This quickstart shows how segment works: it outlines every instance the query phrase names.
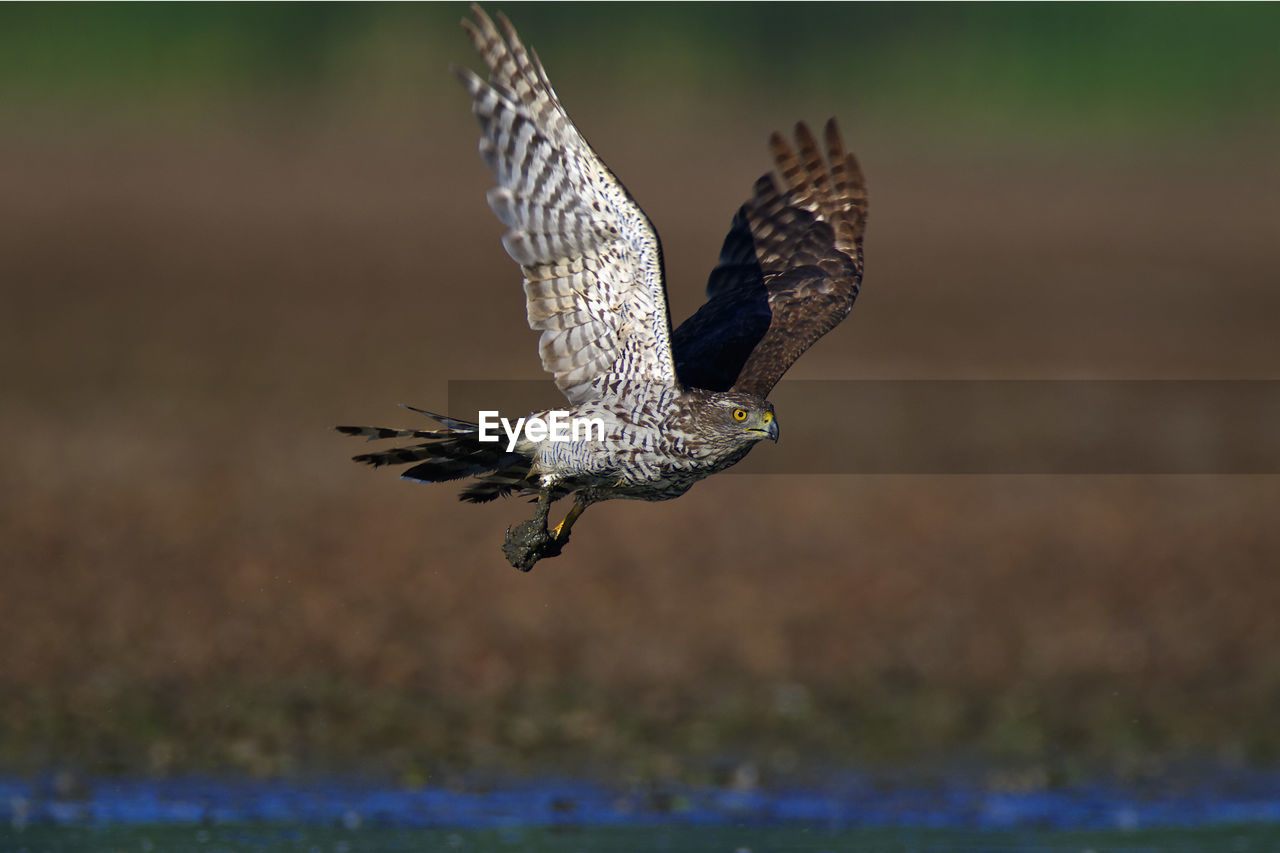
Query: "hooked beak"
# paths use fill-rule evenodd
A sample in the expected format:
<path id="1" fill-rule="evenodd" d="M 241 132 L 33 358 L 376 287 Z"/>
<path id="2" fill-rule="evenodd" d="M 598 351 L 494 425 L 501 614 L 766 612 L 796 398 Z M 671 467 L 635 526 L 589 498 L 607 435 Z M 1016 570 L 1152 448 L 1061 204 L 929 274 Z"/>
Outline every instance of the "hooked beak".
<path id="1" fill-rule="evenodd" d="M 777 443 L 780 433 L 777 418 L 773 416 L 767 423 L 766 428 L 753 428 L 751 431 L 763 433 L 762 438 L 768 438 Z"/>

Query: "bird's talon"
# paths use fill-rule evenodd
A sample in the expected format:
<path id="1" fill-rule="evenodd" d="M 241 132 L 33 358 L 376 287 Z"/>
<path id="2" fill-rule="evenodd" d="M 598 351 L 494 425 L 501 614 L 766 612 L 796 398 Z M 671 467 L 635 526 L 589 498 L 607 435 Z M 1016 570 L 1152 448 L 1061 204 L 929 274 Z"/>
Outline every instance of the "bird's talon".
<path id="1" fill-rule="evenodd" d="M 539 559 L 560 555 L 566 540 L 559 540 L 547 531 L 544 521 L 534 518 L 506 530 L 503 552 L 513 567 L 525 572 L 530 571 Z"/>

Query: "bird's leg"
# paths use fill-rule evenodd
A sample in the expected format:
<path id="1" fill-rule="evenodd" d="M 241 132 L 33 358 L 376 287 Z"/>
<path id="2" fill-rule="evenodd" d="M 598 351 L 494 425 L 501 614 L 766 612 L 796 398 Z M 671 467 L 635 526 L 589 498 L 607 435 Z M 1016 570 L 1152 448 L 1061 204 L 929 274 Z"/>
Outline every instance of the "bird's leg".
<path id="1" fill-rule="evenodd" d="M 507 530 L 503 550 L 509 561 L 513 566 L 522 571 L 529 571 L 540 558 L 552 556 L 557 556 L 561 551 L 564 542 L 553 537 L 547 530 L 547 520 L 552 499 L 550 489 L 543 489 L 539 494 L 535 517 Z"/>
<path id="2" fill-rule="evenodd" d="M 550 491 L 545 489 L 540 491 L 537 503 L 537 507 L 534 518 L 531 521 L 537 525 L 545 533 L 547 529 L 547 521 L 552 500 L 551 500 Z"/>
<path id="3" fill-rule="evenodd" d="M 590 504 L 579 495 L 575 499 L 574 505 L 564 518 L 551 533 L 552 538 L 563 546 L 569 539 L 572 526 Z"/>

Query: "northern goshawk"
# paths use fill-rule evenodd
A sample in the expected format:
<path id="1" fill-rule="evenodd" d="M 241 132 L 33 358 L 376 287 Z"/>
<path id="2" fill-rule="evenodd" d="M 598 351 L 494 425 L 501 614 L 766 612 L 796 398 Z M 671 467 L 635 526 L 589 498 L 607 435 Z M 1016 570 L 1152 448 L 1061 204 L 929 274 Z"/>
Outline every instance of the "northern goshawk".
<path id="1" fill-rule="evenodd" d="M 417 462 L 403 478 L 437 483 L 474 475 L 460 498 L 480 502 L 515 493 L 537 497 L 536 517 L 507 531 L 504 551 L 513 565 L 527 572 L 538 559 L 559 554 L 580 514 L 592 503 L 617 498 L 657 501 L 679 497 L 697 481 L 740 462 L 760 439 L 778 439 L 778 423 L 766 396 L 793 362 L 813 343 L 847 316 L 859 291 L 863 268 L 862 242 L 868 207 L 863 177 L 854 156 L 845 151 L 834 119 L 827 122 L 821 146 L 804 123 L 796 125 L 794 146 L 776 132 L 769 140 L 776 170 L 757 180 L 752 197 L 737 211 L 708 284 L 706 303 L 673 332 L 668 316 L 661 245 L 651 222 L 569 119 L 536 56 L 525 49 L 511 24 L 500 15 L 501 32 L 481 9 L 473 7 L 475 20 L 462 22 L 491 73 L 487 82 L 467 69 L 454 69 L 471 96 L 482 131 L 479 152 L 498 180 L 487 201 L 506 227 L 502 245 L 522 268 L 529 326 L 541 332 L 538 354 L 569 403 L 560 415 L 599 427 L 565 440 L 483 441 L 479 424 L 423 411 L 445 429 L 431 430 L 341 426 L 338 431 L 371 439 L 414 438 L 422 443 L 353 457 L 372 466 Z M 575 503 L 563 521 L 549 532 L 546 521 L 552 501 L 572 495 Z M 545 421 L 554 415 L 548 410 L 530 415 Z"/>

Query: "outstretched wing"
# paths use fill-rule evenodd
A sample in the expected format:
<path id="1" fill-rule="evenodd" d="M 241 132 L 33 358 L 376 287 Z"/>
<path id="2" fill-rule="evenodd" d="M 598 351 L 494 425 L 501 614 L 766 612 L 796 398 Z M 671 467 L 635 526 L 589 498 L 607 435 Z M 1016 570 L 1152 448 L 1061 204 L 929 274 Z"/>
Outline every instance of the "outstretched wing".
<path id="1" fill-rule="evenodd" d="M 683 385 L 711 390 L 742 390 L 765 396 L 800 355 L 847 316 L 858 293 L 863 271 L 862 241 L 867 215 L 867 200 L 863 176 L 854 155 L 846 153 L 834 118 L 825 125 L 825 157 L 805 123 L 796 125 L 797 152 L 776 132 L 770 140 L 782 187 L 770 172 L 756 182 L 753 197 L 738 210 L 707 286 L 708 302 L 675 330 L 672 340 L 678 377 Z"/>
<path id="2" fill-rule="evenodd" d="M 597 380 L 676 382 L 660 243 L 647 217 L 572 124 L 536 56 L 526 51 L 510 23 L 501 15 L 502 35 L 480 8 L 472 6 L 475 20 L 462 22 L 491 72 L 487 83 L 467 69 L 456 70 L 473 99 L 473 111 L 483 129 L 479 152 L 498 180 L 488 195 L 489 205 L 509 229 L 502 239 L 505 249 L 523 268 L 529 326 L 542 332 L 539 347 L 542 364 L 571 403 L 590 399 Z"/>

